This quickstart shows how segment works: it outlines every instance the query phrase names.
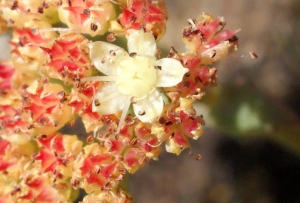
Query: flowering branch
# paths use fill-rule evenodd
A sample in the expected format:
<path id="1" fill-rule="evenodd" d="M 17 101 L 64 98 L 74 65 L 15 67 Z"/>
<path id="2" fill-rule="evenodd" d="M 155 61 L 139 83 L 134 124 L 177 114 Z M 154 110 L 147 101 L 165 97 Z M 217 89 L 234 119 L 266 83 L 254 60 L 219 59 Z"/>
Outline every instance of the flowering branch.
<path id="1" fill-rule="evenodd" d="M 166 28 L 167 12 L 164 3 L 160 0 L 131 0 L 127 1 L 91 0 L 40 0 L 21 1 L 3 0 L 0 7 L 1 11 L 0 20 L 1 32 L 5 32 L 7 28 L 12 28 L 13 36 L 11 42 L 11 59 L 0 63 L 0 194 L 0 202 L 24 202 L 28 201 L 45 202 L 71 202 L 75 200 L 78 189 L 84 189 L 87 194 L 81 202 L 132 202 L 130 195 L 119 186 L 127 173 L 134 173 L 151 159 L 157 160 L 164 144 L 167 151 L 178 155 L 186 148 L 190 146 L 189 139 L 198 139 L 203 133 L 204 119 L 194 111 L 193 103 L 203 97 L 207 88 L 215 86 L 217 69 L 210 66 L 216 62 L 227 57 L 228 52 L 237 48 L 237 31 L 224 30 L 225 23 L 223 18 L 214 19 L 211 15 L 203 14 L 194 20 L 188 19 L 189 25 L 183 29 L 183 40 L 187 49 L 185 53 L 179 53 L 172 47 L 169 55 L 162 59 L 156 43 L 164 34 Z M 81 118 L 88 136 L 82 141 L 75 135 L 63 134 L 59 132 L 62 127 L 68 124 L 74 125 L 76 118 Z M 112 43 L 117 37 L 127 38 L 127 49 Z M 91 41 L 84 34 L 92 36 L 107 34 L 107 41 Z M 66 28 L 52 26 L 59 22 L 66 24 Z"/>

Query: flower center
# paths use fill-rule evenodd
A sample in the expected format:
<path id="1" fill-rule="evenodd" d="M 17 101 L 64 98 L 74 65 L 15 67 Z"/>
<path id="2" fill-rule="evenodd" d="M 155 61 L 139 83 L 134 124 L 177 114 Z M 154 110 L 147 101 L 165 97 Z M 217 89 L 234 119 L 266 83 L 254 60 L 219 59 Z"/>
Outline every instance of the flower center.
<path id="1" fill-rule="evenodd" d="M 117 71 L 118 78 L 116 82 L 119 90 L 122 94 L 138 97 L 142 97 L 148 94 L 155 86 L 156 81 L 157 77 L 156 71 L 154 67 L 155 58 L 146 57 L 138 56 L 130 57 L 120 62 Z"/>

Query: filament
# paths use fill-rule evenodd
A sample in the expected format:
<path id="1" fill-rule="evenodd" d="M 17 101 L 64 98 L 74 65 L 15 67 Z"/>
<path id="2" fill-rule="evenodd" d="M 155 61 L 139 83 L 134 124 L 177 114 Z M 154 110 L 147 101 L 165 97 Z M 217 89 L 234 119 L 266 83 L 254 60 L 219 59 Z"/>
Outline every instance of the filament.
<path id="1" fill-rule="evenodd" d="M 80 80 L 84 82 L 89 81 L 106 81 L 104 82 L 109 81 L 116 81 L 117 79 L 117 77 L 115 76 L 93 76 L 91 77 L 83 78 Z"/>
<path id="2" fill-rule="evenodd" d="M 44 29 L 33 28 L 32 31 L 32 33 L 37 33 L 52 32 L 71 32 L 80 33 L 80 31 L 78 30 L 67 28 L 42 28 Z"/>
<path id="3" fill-rule="evenodd" d="M 121 116 L 117 129 L 116 133 L 119 133 L 121 128 L 123 124 L 128 111 L 131 103 L 130 101 L 130 97 L 129 96 L 126 100 L 125 105 L 124 103 L 124 108 L 122 112 Z"/>

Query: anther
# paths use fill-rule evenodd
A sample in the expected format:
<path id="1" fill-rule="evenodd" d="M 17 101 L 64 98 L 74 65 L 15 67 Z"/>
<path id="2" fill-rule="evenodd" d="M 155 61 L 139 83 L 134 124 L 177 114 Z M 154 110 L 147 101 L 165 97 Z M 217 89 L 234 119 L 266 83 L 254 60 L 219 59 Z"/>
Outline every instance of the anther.
<path id="1" fill-rule="evenodd" d="M 37 12 L 41 14 L 43 14 L 43 7 L 41 6 L 37 8 Z"/>
<path id="2" fill-rule="evenodd" d="M 233 36 L 227 40 L 230 42 L 234 42 L 238 41 L 238 37 L 234 35 L 235 36 Z"/>
<path id="3" fill-rule="evenodd" d="M 60 0 L 57 2 L 57 6 L 61 6 L 62 4 L 62 0 Z"/>
<path id="4" fill-rule="evenodd" d="M 190 72 L 188 72 L 184 74 L 184 77 L 189 77 L 191 75 Z"/>
<path id="5" fill-rule="evenodd" d="M 256 59 L 258 58 L 258 56 L 254 51 L 250 51 L 249 53 L 251 57 L 251 58 Z"/>
<path id="6" fill-rule="evenodd" d="M 80 86 L 81 79 L 76 77 L 77 78 L 73 78 L 75 88 L 76 87 L 77 88 L 81 87 Z"/>
<path id="7" fill-rule="evenodd" d="M 95 99 L 94 102 L 95 107 L 96 106 L 100 106 L 100 103 L 98 99 Z"/>
<path id="8" fill-rule="evenodd" d="M 91 23 L 91 26 L 90 27 L 92 31 L 96 31 L 98 28 L 98 27 L 95 23 Z"/>
<path id="9" fill-rule="evenodd" d="M 219 17 L 219 25 L 223 27 L 226 25 L 226 22 L 223 16 L 221 17 Z"/>
<path id="10" fill-rule="evenodd" d="M 44 6 L 42 7 L 46 9 L 49 8 L 49 3 L 43 2 L 42 6 Z"/>
<path id="11" fill-rule="evenodd" d="M 129 19 L 130 22 L 135 22 L 137 19 L 137 17 L 135 16 L 131 16 Z"/>
<path id="12" fill-rule="evenodd" d="M 135 146 L 133 145 L 137 144 L 138 140 L 137 138 L 133 138 L 130 142 L 130 146 Z"/>
<path id="13" fill-rule="evenodd" d="M 190 86 L 190 82 L 189 81 L 185 81 L 183 84 L 183 88 L 184 87 L 188 89 Z"/>
<path id="14" fill-rule="evenodd" d="M 133 96 L 133 98 L 132 96 L 130 100 L 131 104 L 136 104 L 137 102 L 137 98 Z"/>
<path id="15" fill-rule="evenodd" d="M 105 63 L 108 59 L 109 58 L 106 57 L 102 58 L 101 63 Z"/>
<path id="16" fill-rule="evenodd" d="M 213 50 L 209 53 L 210 57 L 210 58 L 214 58 L 216 54 L 216 50 Z"/>
<path id="17" fill-rule="evenodd" d="M 107 37 L 107 41 L 112 42 L 114 42 L 116 39 L 115 35 L 112 33 L 110 33 Z"/>
<path id="18" fill-rule="evenodd" d="M 125 168 L 119 168 L 118 171 L 122 174 L 126 174 L 126 172 L 127 172 Z"/>
<path id="19" fill-rule="evenodd" d="M 196 35 L 198 34 L 201 34 L 201 31 L 197 29 L 195 30 L 194 30 L 190 33 Z"/>
<path id="20" fill-rule="evenodd" d="M 144 111 L 139 111 L 138 114 L 140 116 L 142 116 L 146 114 L 146 112 Z"/>
<path id="21" fill-rule="evenodd" d="M 126 117 L 125 121 L 126 125 L 129 125 L 127 126 L 132 125 L 136 122 L 135 121 L 130 115 L 130 114 Z"/>
<path id="22" fill-rule="evenodd" d="M 40 136 L 42 139 L 46 139 L 47 137 L 48 136 L 44 134 Z"/>
<path id="23" fill-rule="evenodd" d="M 69 162 L 69 160 L 65 159 L 62 161 L 62 163 L 66 168 L 68 166 Z"/>
<path id="24" fill-rule="evenodd" d="M 165 126 L 168 126 L 173 125 L 173 122 L 171 121 L 169 121 L 165 123 Z"/>
<path id="25" fill-rule="evenodd" d="M 157 58 L 161 58 L 162 54 L 161 50 L 159 49 L 157 49 L 156 54 Z"/>
<path id="26" fill-rule="evenodd" d="M 1 89 L 0 92 L 0 94 L 5 95 L 7 94 L 7 90 L 5 89 Z"/>
<path id="27" fill-rule="evenodd" d="M 164 116 L 160 117 L 159 122 L 160 124 L 164 124 L 168 121 L 163 117 Z"/>
<path id="28" fill-rule="evenodd" d="M 203 82 L 201 78 L 198 76 L 197 77 L 196 75 L 195 80 L 196 85 L 198 83 L 202 83 Z"/>
<path id="29" fill-rule="evenodd" d="M 173 132 L 170 137 L 171 140 L 175 135 L 175 133 Z"/>
<path id="30" fill-rule="evenodd" d="M 9 19 L 8 22 L 10 24 L 14 24 L 16 22 L 12 19 Z"/>
<path id="31" fill-rule="evenodd" d="M 88 9 L 84 9 L 83 12 L 86 16 L 89 16 L 90 14 L 90 10 Z"/>
<path id="32" fill-rule="evenodd" d="M 87 143 L 90 144 L 94 142 L 94 139 L 92 135 L 91 135 L 87 137 L 86 140 Z"/>
<path id="33" fill-rule="evenodd" d="M 116 56 L 116 50 L 110 50 L 109 53 L 109 55 L 114 56 Z"/>
<path id="34" fill-rule="evenodd" d="M 174 121 L 175 119 L 175 124 L 180 124 L 181 122 L 181 118 L 179 117 L 175 117 Z"/>
<path id="35" fill-rule="evenodd" d="M 196 118 L 196 116 L 191 114 L 189 116 L 190 119 L 195 120 Z"/>
<path id="36" fill-rule="evenodd" d="M 96 174 L 99 174 L 101 172 L 101 168 L 99 167 L 100 168 L 96 169 Z"/>
<path id="37" fill-rule="evenodd" d="M 202 158 L 200 154 L 196 154 L 198 155 L 195 155 L 194 159 L 197 161 L 200 161 Z"/>
<path id="38" fill-rule="evenodd" d="M 34 126 L 35 125 L 31 124 L 27 126 L 28 131 L 29 130 L 34 128 Z"/>
<path id="39" fill-rule="evenodd" d="M 162 67 L 160 66 L 154 66 L 155 69 L 162 70 Z"/>
<path id="40" fill-rule="evenodd" d="M 14 10 L 18 8 L 18 1 L 14 1 L 12 7 L 11 5 L 11 10 Z"/>
<path id="41" fill-rule="evenodd" d="M 78 187 L 80 183 L 80 179 L 78 178 L 77 178 L 71 182 L 72 186 L 74 187 Z"/>
<path id="42" fill-rule="evenodd" d="M 57 176 L 60 180 L 61 179 L 63 178 L 63 174 L 59 173 L 58 172 Z"/>
<path id="43" fill-rule="evenodd" d="M 44 117 L 43 117 L 39 119 L 39 123 L 44 126 L 46 125 L 47 121 L 48 120 Z"/>
<path id="44" fill-rule="evenodd" d="M 133 52 L 129 54 L 130 57 L 134 57 L 138 54 L 135 52 Z"/>
<path id="45" fill-rule="evenodd" d="M 60 100 L 61 104 L 62 103 L 66 100 L 65 95 L 66 95 L 64 91 L 62 91 L 58 93 L 57 96 Z"/>

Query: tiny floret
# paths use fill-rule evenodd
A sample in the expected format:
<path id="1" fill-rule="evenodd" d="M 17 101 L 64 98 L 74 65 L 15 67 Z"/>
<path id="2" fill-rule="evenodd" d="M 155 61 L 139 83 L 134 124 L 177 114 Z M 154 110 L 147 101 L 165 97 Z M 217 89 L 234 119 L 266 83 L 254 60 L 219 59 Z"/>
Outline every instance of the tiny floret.
<path id="1" fill-rule="evenodd" d="M 112 114 L 122 111 L 122 113 L 117 131 L 119 131 L 129 107 L 132 103 L 134 112 L 137 118 L 143 122 L 151 123 L 161 115 L 164 104 L 162 96 L 158 88 L 175 86 L 182 81 L 183 76 L 187 71 L 177 59 L 165 58 L 157 60 L 155 56 L 156 52 L 156 43 L 152 34 L 139 30 L 129 30 L 128 39 L 128 53 L 120 47 L 109 43 L 99 41 L 89 44 L 90 52 L 90 57 L 95 67 L 106 76 L 97 76 L 89 78 L 85 78 L 84 81 L 95 80 L 104 81 L 108 82 L 94 95 L 94 100 L 101 101 L 99 105 L 93 105 L 93 111 L 103 115 Z M 130 102 L 134 100 L 136 102 Z"/>

